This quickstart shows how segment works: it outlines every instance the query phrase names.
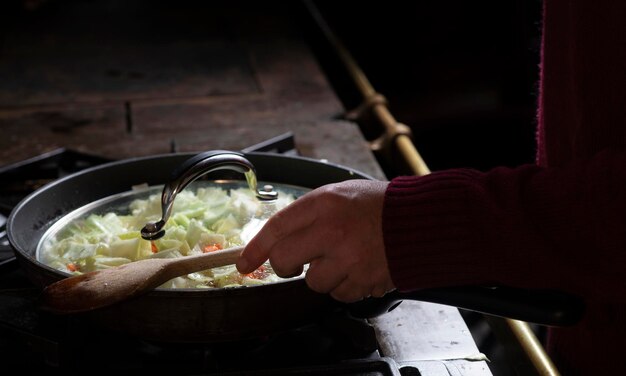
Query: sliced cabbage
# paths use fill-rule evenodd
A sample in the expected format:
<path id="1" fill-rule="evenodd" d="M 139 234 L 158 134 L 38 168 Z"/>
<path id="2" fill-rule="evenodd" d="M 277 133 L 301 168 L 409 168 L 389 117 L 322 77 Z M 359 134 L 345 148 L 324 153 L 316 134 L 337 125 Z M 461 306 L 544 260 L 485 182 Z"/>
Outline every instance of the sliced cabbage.
<path id="1" fill-rule="evenodd" d="M 159 194 L 150 195 L 147 199 L 137 199 L 132 201 L 125 212 L 94 214 L 72 221 L 44 243 L 39 254 L 40 260 L 51 267 L 76 274 L 117 266 L 144 258 L 168 258 L 189 256 L 207 251 L 226 248 L 246 243 L 261 227 L 255 214 L 259 209 L 259 203 L 248 188 L 226 190 L 218 187 L 201 187 L 195 192 L 188 189 L 179 193 L 175 201 L 170 219 L 166 224 L 164 237 L 154 241 L 141 239 L 140 230 L 146 223 L 159 220 L 161 216 L 161 199 Z M 273 272 L 257 274 L 241 275 L 232 265 L 191 274 L 173 279 L 160 287 L 167 288 L 207 288 L 262 284 L 281 280 Z M 278 210 L 295 200 L 292 195 L 280 192 L 276 205 Z M 267 264 L 264 270 L 272 270 Z"/>

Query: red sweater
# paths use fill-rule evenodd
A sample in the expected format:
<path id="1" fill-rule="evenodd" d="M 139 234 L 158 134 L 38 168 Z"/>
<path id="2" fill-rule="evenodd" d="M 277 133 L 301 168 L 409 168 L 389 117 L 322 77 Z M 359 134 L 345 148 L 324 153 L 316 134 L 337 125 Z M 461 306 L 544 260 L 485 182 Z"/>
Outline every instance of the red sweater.
<path id="1" fill-rule="evenodd" d="M 609 371 L 626 373 L 626 173 L 626 0 L 546 0 L 544 6 L 544 15 L 537 139 L 537 164 L 481 172 L 469 169 L 455 169 L 438 172 L 422 177 L 400 177 L 393 179 L 387 190 L 383 212 L 383 227 L 386 250 L 393 281 L 399 290 L 472 284 L 501 285 L 529 288 L 552 288 L 567 291 L 584 298 L 587 308 L 582 322 L 570 328 L 551 328 L 547 349 L 562 374 L 602 375 Z"/>

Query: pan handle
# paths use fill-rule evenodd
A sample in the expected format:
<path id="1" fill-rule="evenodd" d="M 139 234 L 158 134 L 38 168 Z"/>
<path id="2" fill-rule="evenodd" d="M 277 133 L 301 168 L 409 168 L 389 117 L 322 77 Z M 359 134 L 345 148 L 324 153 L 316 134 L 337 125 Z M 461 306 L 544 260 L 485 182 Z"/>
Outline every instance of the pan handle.
<path id="1" fill-rule="evenodd" d="M 404 300 L 414 300 L 455 306 L 459 308 L 491 315 L 509 318 L 547 326 L 570 326 L 576 324 L 583 316 L 585 307 L 582 299 L 561 291 L 524 289 L 507 287 L 489 287 L 465 286 L 427 289 L 404 293 L 393 291 L 380 298 L 369 298 L 359 302 L 348 304 L 348 310 L 354 317 L 367 318 L 375 317 L 392 310 Z"/>
<path id="2" fill-rule="evenodd" d="M 189 184 L 200 177 L 214 171 L 226 169 L 239 172 L 245 175 L 249 187 L 260 200 L 272 200 L 276 198 L 275 191 L 258 190 L 257 185 L 256 172 L 254 166 L 240 153 L 222 150 L 215 150 L 198 154 L 185 161 L 172 172 L 169 182 L 164 185 L 161 199 L 162 213 L 162 218 L 156 222 L 146 224 L 140 233 L 144 239 L 151 240 L 158 239 L 164 235 L 164 227 L 170 216 L 176 196 L 179 193 Z"/>

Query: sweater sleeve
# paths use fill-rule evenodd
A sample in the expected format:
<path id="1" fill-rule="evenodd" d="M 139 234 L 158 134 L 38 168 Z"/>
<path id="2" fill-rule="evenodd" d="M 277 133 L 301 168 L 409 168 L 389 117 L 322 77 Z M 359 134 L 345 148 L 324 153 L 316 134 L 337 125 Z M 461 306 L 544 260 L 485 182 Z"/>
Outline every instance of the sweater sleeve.
<path id="1" fill-rule="evenodd" d="M 527 288 L 553 288 L 571 292 L 586 298 L 593 296 L 602 299 L 622 299 L 626 290 L 623 276 L 626 260 L 626 152 L 605 150 L 586 162 L 574 163 L 565 168 L 551 169 L 528 164 L 515 169 L 498 168 L 485 173 L 466 169 L 456 169 L 433 173 L 423 177 L 399 177 L 392 180 L 387 188 L 383 212 L 383 231 L 387 257 L 392 278 L 397 288 L 404 291 L 422 288 L 467 285 L 502 285 Z"/>

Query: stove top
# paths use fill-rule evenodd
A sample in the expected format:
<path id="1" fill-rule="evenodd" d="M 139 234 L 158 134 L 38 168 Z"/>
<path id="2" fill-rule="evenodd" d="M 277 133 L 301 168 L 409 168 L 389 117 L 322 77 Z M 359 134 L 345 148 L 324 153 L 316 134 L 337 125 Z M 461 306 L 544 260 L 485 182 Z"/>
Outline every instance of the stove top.
<path id="1" fill-rule="evenodd" d="M 6 234 L 6 221 L 13 207 L 17 205 L 22 199 L 35 190 L 50 182 L 86 168 L 112 161 L 106 158 L 61 148 L 23 161 L 0 167 L 0 272 L 16 267 L 15 259 Z"/>
<path id="2" fill-rule="evenodd" d="M 39 289 L 32 284 L 18 267 L 6 238 L 5 223 L 12 208 L 28 194 L 47 183 L 77 171 L 110 161 L 100 157 L 64 149 L 60 149 L 12 165 L 0 167 L 0 269 L 0 353 L 3 359 L 3 366 L 27 371 L 44 372 L 90 371 L 123 374 L 151 372 L 184 375 L 188 374 L 223 375 L 384 375 L 419 374 L 416 368 L 408 367 L 401 368 L 391 359 L 381 356 L 373 327 L 365 320 L 352 318 L 344 312 L 335 312 L 302 327 L 254 340 L 217 343 L 158 343 L 103 329 L 81 316 L 57 316 L 38 310 Z M 245 152 L 258 151 L 297 154 L 292 134 L 285 134 L 245 149 Z"/>

